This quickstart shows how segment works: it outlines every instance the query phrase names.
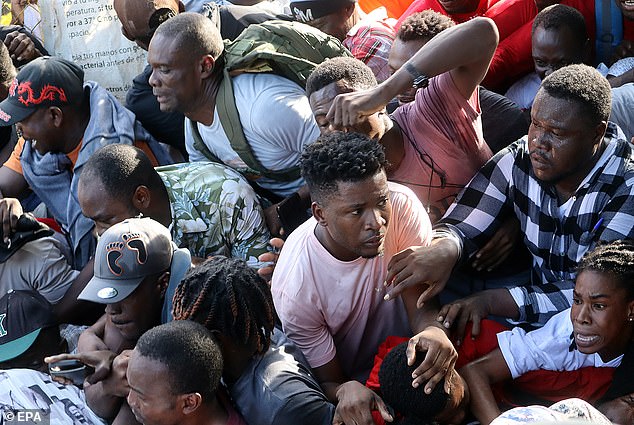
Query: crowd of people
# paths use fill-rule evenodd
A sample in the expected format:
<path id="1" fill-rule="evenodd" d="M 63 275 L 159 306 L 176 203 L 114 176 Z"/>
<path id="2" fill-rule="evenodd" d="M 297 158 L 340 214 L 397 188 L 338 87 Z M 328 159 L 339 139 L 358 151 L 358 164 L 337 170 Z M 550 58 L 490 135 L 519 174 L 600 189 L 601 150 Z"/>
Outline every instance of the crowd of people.
<path id="1" fill-rule="evenodd" d="M 634 425 L 634 119 L 634 7 L 630 1 L 524 0 L 244 0 L 211 2 L 167 0 L 113 0 L 123 36 L 147 51 L 148 66 L 131 82 L 124 104 L 95 81 L 86 80 L 81 66 L 59 56 L 50 56 L 36 36 L 16 25 L 0 29 L 0 253 L 0 425 L 22 410 L 43 415 L 53 424 L 161 425 L 378 424 L 509 425 L 532 422 Z M 606 29 L 607 15 L 619 28 Z"/>

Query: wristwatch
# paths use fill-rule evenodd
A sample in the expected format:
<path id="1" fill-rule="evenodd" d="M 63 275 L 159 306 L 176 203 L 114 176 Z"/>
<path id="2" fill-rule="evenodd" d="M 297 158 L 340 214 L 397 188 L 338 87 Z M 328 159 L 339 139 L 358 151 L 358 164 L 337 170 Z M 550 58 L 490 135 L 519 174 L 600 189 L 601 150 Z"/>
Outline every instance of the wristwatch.
<path id="1" fill-rule="evenodd" d="M 413 78 L 412 86 L 418 89 L 427 87 L 429 83 L 429 77 L 419 72 L 411 63 L 407 62 L 404 66 L 405 69 Z"/>

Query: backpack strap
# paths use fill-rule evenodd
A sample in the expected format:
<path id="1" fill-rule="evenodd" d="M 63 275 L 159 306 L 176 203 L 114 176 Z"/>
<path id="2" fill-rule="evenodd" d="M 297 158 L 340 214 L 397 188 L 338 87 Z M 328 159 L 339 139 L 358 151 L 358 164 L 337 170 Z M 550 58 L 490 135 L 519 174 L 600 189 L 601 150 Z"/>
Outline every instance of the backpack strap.
<path id="1" fill-rule="evenodd" d="M 216 99 L 216 106 L 222 127 L 230 142 L 232 148 L 250 169 L 256 172 L 261 176 L 269 178 L 278 181 L 291 181 L 296 180 L 301 177 L 300 168 L 297 166 L 282 170 L 269 170 L 264 167 L 254 155 L 244 135 L 235 102 L 232 85 L 231 78 L 225 67 Z"/>
<path id="2" fill-rule="evenodd" d="M 622 41 L 622 16 L 620 10 L 613 0 L 595 0 L 596 37 L 596 50 L 597 62 L 606 62 L 610 60 L 610 56 L 615 47 Z"/>
<path id="3" fill-rule="evenodd" d="M 198 123 L 196 121 L 190 120 L 190 127 L 192 131 L 193 143 L 193 147 L 198 151 L 204 155 L 210 161 L 222 164 L 222 161 L 210 151 L 204 142 L 197 126 Z"/>

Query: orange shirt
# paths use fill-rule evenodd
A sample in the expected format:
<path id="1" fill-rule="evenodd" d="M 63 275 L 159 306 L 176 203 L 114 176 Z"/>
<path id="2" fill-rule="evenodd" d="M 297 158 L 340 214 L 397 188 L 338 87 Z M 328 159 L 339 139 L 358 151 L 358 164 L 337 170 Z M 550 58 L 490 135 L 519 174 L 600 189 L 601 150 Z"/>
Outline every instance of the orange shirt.
<path id="1" fill-rule="evenodd" d="M 369 13 L 379 7 L 386 7 L 389 17 L 397 19 L 405 12 L 412 2 L 412 0 L 388 0 L 390 1 L 382 0 L 359 0 L 359 5 L 365 13 Z"/>
<path id="2" fill-rule="evenodd" d="M 20 161 L 20 157 L 23 150 L 25 141 L 23 138 L 19 138 L 11 154 L 4 164 L 8 168 L 22 175 L 23 171 Z M 135 146 L 144 151 L 155 167 L 159 165 L 157 160 L 154 154 L 148 145 L 146 141 L 135 141 Z M 79 155 L 82 144 L 81 140 L 80 143 L 70 152 L 66 154 L 74 167 Z"/>

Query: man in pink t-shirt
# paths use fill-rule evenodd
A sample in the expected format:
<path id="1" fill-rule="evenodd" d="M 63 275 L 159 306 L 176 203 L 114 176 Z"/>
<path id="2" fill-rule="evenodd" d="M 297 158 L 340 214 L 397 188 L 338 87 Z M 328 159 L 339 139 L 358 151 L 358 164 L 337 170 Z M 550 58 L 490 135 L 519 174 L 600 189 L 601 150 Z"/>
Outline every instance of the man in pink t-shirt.
<path id="1" fill-rule="evenodd" d="M 465 23 L 453 26 L 449 25 L 424 45 L 389 79 L 377 86 L 367 79 L 361 64 L 338 58 L 319 65 L 307 81 L 307 93 L 312 110 L 322 134 L 337 126 L 359 131 L 379 140 L 385 148 L 389 163 L 388 178 L 403 184 L 413 190 L 427 209 L 433 223 L 439 219 L 461 189 L 493 154 L 483 139 L 478 92 L 478 86 L 486 72 L 497 43 L 497 32 L 493 22 L 485 18 L 477 18 Z M 385 112 L 385 107 L 389 101 L 412 86 L 413 80 L 420 88 L 414 102 L 397 109 L 391 121 Z M 336 102 L 341 99 L 353 99 L 363 95 L 364 101 L 358 104 L 360 112 L 346 122 L 339 121 L 346 108 Z M 441 22 L 450 19 L 430 11 L 428 20 Z M 374 109 L 366 112 L 364 108 L 369 105 Z"/>
<path id="2" fill-rule="evenodd" d="M 424 383 L 429 391 L 453 367 L 455 351 L 443 330 L 435 322 L 437 310 L 433 302 L 419 309 L 415 306 L 422 290 L 405 291 L 401 297 L 393 300 L 385 300 L 388 264 L 410 246 L 426 246 L 431 242 L 431 224 L 422 204 L 408 188 L 387 181 L 385 170 L 386 161 L 382 146 L 360 133 L 335 132 L 321 137 L 305 149 L 302 159 L 302 173 L 310 190 L 313 216 L 288 237 L 277 263 L 272 280 L 272 290 L 275 307 L 285 332 L 303 352 L 327 396 L 337 405 L 333 423 L 372 424 L 370 410 L 377 409 L 386 421 L 392 420 L 382 400 L 362 384 L 368 376 L 378 346 L 390 335 L 410 336 L 419 333 L 410 340 L 410 358 L 413 363 L 415 348 L 428 350 L 424 361 L 416 371 L 415 386 Z"/>

